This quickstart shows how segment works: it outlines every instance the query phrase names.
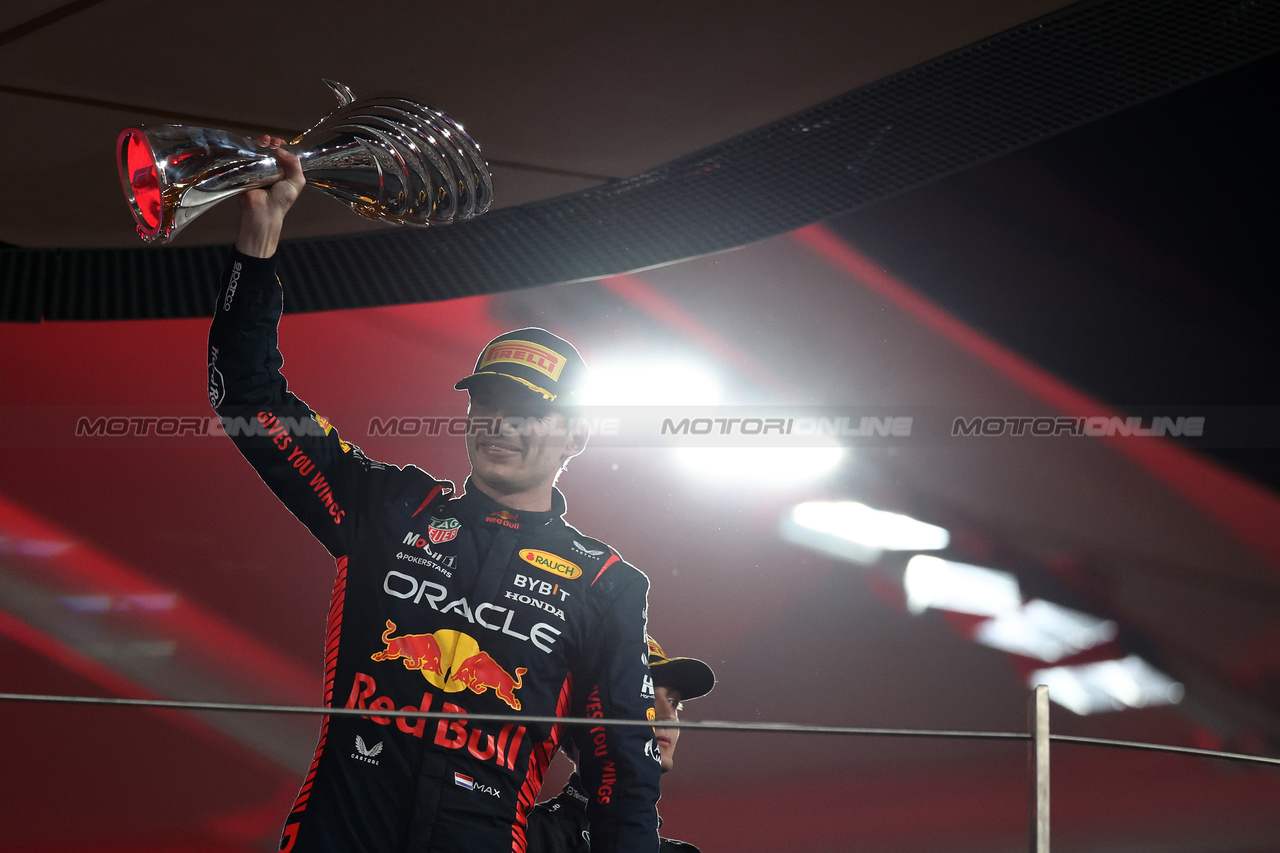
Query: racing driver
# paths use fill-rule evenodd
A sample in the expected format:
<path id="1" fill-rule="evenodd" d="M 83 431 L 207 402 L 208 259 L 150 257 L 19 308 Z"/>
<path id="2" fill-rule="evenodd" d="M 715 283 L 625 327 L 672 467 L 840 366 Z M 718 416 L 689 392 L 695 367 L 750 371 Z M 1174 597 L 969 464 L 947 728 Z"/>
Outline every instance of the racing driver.
<path id="1" fill-rule="evenodd" d="M 463 492 L 413 466 L 401 468 L 373 462 L 288 389 L 276 340 L 283 298 L 273 259 L 285 216 L 305 182 L 297 158 L 279 148 L 283 140 L 263 137 L 276 150 L 285 176 L 270 187 L 244 193 L 236 247 L 222 278 L 209 339 L 209 397 L 237 447 L 281 501 L 335 557 L 337 572 L 328 619 L 324 702 L 368 710 L 370 715 L 325 717 L 315 756 L 282 834 L 284 852 L 525 853 L 527 820 L 549 762 L 565 734 L 565 726 L 521 721 L 521 716 L 568 716 L 654 720 L 654 700 L 645 633 L 648 579 L 607 546 L 564 523 L 565 500 L 553 484 L 568 459 L 583 449 L 587 435 L 569 420 L 587 369 L 572 344 L 540 328 L 502 334 L 482 350 L 473 372 L 455 386 L 470 393 L 467 447 L 472 469 Z M 574 727 L 594 853 L 656 853 L 660 754 L 652 729 L 645 726 Z M 395 709 L 511 715 L 506 723 L 378 716 Z"/>
<path id="2" fill-rule="evenodd" d="M 587 853 L 591 835 L 586 809 L 589 800 L 578 774 L 573 773 L 559 796 L 536 806 L 529 815 L 528 838 L 528 853 Z M 650 636 L 649 641 L 649 663 L 656 690 L 657 722 L 678 721 L 683 702 L 707 695 L 716 684 L 715 676 L 709 665 L 699 659 L 683 657 L 668 658 L 660 645 Z M 659 726 L 656 730 L 664 775 L 672 770 L 680 728 Z M 660 837 L 660 853 L 699 853 L 698 848 L 687 842 Z M 576 765 L 580 762 L 571 740 L 562 745 L 563 754 Z"/>

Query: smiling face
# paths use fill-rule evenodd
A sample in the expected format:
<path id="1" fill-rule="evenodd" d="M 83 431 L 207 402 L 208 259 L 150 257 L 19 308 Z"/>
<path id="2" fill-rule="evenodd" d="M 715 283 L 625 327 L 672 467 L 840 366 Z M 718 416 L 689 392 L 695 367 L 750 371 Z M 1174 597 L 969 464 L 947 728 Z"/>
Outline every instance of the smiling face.
<path id="1" fill-rule="evenodd" d="M 655 712 L 657 720 L 678 720 L 678 713 L 681 708 L 679 692 L 673 688 L 658 685 L 655 689 Z M 667 728 L 655 726 L 654 731 L 658 743 L 661 760 L 662 772 L 666 773 L 673 769 L 675 752 L 680 732 L 680 728 Z"/>
<path id="2" fill-rule="evenodd" d="M 537 394 L 508 379 L 492 376 L 470 388 L 469 426 L 466 443 L 472 469 L 472 482 L 485 494 L 516 510 L 545 511 L 551 509 L 551 491 L 559 472 L 567 459 L 581 452 L 586 442 L 585 431 L 570 429 L 563 411 Z"/>

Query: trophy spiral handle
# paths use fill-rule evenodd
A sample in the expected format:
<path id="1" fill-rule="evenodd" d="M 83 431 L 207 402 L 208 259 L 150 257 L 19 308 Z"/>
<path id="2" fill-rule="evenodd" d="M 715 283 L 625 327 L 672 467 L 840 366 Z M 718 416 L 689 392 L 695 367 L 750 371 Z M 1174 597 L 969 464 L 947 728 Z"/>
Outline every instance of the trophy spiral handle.
<path id="1" fill-rule="evenodd" d="M 492 175 L 480 149 L 463 127 L 441 112 L 403 97 L 355 99 L 347 87 L 326 80 L 338 98 L 340 106 L 288 146 L 299 156 L 308 183 L 341 200 L 364 217 L 421 226 L 467 220 L 488 210 L 492 201 Z M 117 139 L 117 160 L 122 186 L 140 236 L 147 242 L 166 242 L 209 207 L 235 194 L 277 182 L 284 173 L 272 153 L 245 136 L 222 130 L 174 125 L 138 127 L 124 129 Z"/>

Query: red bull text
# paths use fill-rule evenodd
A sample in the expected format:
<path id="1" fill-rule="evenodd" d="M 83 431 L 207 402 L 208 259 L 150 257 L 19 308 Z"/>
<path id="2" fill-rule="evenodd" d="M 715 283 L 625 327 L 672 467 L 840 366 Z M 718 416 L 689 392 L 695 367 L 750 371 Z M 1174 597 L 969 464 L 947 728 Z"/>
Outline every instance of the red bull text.
<path id="1" fill-rule="evenodd" d="M 475 758 L 482 761 L 492 761 L 498 766 L 513 770 L 526 730 L 524 726 L 504 724 L 496 736 L 483 730 L 479 723 L 469 725 L 465 720 L 439 720 L 432 740 L 436 745 L 451 749 L 465 749 Z M 371 710 L 397 710 L 393 700 L 386 696 L 374 696 L 377 690 L 376 681 L 372 676 L 357 672 L 345 707 Z M 424 738 L 426 720 L 397 717 L 394 722 L 400 730 L 419 738 Z M 431 711 L 434 696 L 425 691 L 419 706 L 403 706 L 399 711 Z M 452 703 L 444 702 L 439 710 L 448 713 L 466 714 L 466 710 Z M 370 715 L 369 719 L 378 725 L 389 726 L 393 718 Z"/>

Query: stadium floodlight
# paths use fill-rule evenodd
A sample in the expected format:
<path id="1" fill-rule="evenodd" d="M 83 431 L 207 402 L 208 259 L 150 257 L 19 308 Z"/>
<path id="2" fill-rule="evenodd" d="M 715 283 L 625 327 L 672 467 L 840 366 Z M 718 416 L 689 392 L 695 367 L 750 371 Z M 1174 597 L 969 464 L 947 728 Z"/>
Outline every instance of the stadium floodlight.
<path id="1" fill-rule="evenodd" d="M 1102 619 L 1045 601 L 1037 599 L 1028 602 L 1017 610 L 1005 611 L 978 625 L 974 633 L 974 640 L 990 647 L 1051 663 L 1110 641 L 1117 636 L 1116 622 Z"/>
<path id="2" fill-rule="evenodd" d="M 922 522 L 902 514 L 879 510 L 855 501 L 813 501 L 797 504 L 783 517 L 779 532 L 785 540 L 855 563 L 870 564 L 876 562 L 885 550 L 935 550 L 947 547 L 950 533 L 943 528 Z"/>
<path id="3" fill-rule="evenodd" d="M 1023 605 L 1017 577 L 1007 572 L 942 559 L 926 555 L 916 555 L 908 562 L 903 581 L 908 610 L 916 614 L 930 608 L 941 609 L 983 616 L 996 616 L 1018 610 Z"/>
<path id="4" fill-rule="evenodd" d="M 591 367 L 581 403 L 590 406 L 710 406 L 718 404 L 722 398 L 719 384 L 711 371 L 695 362 L 655 359 L 639 359 L 626 363 L 607 363 Z"/>
<path id="5" fill-rule="evenodd" d="M 1041 684 L 1048 686 L 1051 700 L 1080 715 L 1132 708 L 1176 704 L 1185 696 L 1185 687 L 1134 654 L 1124 658 L 1074 666 L 1054 667 L 1032 672 L 1028 679 L 1029 686 Z"/>

